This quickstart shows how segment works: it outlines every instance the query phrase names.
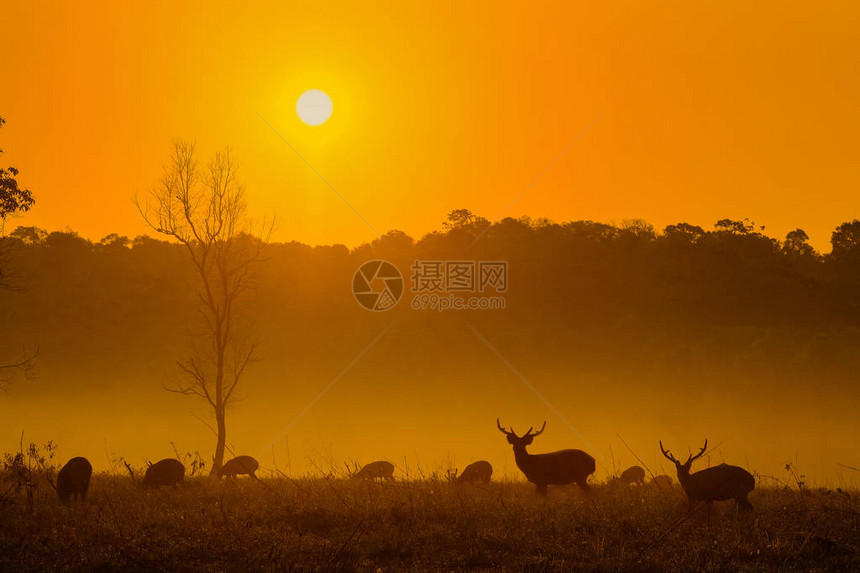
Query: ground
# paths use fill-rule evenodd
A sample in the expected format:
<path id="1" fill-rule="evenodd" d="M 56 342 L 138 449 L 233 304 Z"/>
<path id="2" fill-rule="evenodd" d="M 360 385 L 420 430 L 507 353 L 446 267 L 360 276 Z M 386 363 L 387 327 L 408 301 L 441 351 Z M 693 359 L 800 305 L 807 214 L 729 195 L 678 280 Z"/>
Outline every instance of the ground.
<path id="1" fill-rule="evenodd" d="M 38 487 L 30 505 L 25 492 L 7 492 L 0 507 L 0 571 L 86 570 L 161 571 L 580 571 L 769 571 L 860 570 L 860 492 L 759 488 L 750 497 L 756 511 L 739 515 L 730 501 L 690 513 L 680 488 L 596 486 L 587 494 L 575 487 L 551 488 L 547 499 L 534 496 L 533 486 L 519 482 L 495 482 L 488 485 L 458 485 L 435 480 L 373 483 L 328 478 L 217 481 L 206 478 L 190 478 L 183 488 L 141 492 L 122 476 L 94 475 L 87 502 L 61 506 L 50 487 Z"/>

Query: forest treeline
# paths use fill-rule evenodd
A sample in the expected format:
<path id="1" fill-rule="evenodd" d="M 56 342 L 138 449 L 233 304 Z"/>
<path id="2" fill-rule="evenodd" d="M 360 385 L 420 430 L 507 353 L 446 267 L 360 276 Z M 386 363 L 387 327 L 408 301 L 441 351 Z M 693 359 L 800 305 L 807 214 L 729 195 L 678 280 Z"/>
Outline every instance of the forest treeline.
<path id="1" fill-rule="evenodd" d="M 278 358 L 286 369 L 310 368 L 332 356 L 349 356 L 367 342 L 366 329 L 398 315 L 404 320 L 392 350 L 404 364 L 416 346 L 457 353 L 461 337 L 472 335 L 456 327 L 462 317 L 487 330 L 501 349 L 526 361 L 563 362 L 576 356 L 597 368 L 604 364 L 641 371 L 646 367 L 674 372 L 711 370 L 753 360 L 752 367 L 766 370 L 774 365 L 793 373 L 856 368 L 860 346 L 860 221 L 847 222 L 834 230 L 830 254 L 815 253 L 802 230 L 793 231 L 782 241 L 769 237 L 748 221 L 721 220 L 710 230 L 685 223 L 667 226 L 661 233 L 640 219 L 617 226 L 589 221 L 565 222 L 507 218 L 493 224 L 465 210 L 453 211 L 439 230 L 416 240 L 397 230 L 351 250 L 342 245 L 310 246 L 295 242 L 268 244 L 256 270 L 254 294 L 242 304 L 265 357 L 267 344 L 277 340 Z M 18 227 L 1 241 L 9 269 L 13 269 L 21 285 L 18 293 L 2 292 L 3 350 L 38 343 L 43 360 L 76 360 L 91 353 L 101 363 L 127 363 L 128 357 L 163 361 L 167 370 L 198 324 L 196 280 L 182 246 L 141 235 L 133 239 L 113 234 L 93 243 L 71 232 L 49 232 L 33 227 Z M 505 310 L 441 312 L 411 310 L 408 302 L 409 268 L 417 260 L 508 260 L 510 285 Z M 349 286 L 359 264 L 375 258 L 390 260 L 402 271 L 407 285 L 406 300 L 387 313 L 370 313 L 355 303 Z"/>
<path id="2" fill-rule="evenodd" d="M 330 280 L 354 269 L 363 261 L 381 257 L 394 262 L 408 280 L 412 260 L 508 260 L 512 283 L 509 295 L 516 309 L 545 313 L 562 322 L 592 318 L 609 319 L 634 313 L 661 321 L 680 318 L 731 324 L 858 324 L 860 305 L 857 288 L 860 284 L 860 220 L 842 223 L 832 234 L 832 252 L 823 255 L 813 250 L 801 228 L 791 232 L 781 241 L 767 236 L 750 221 L 719 220 L 711 230 L 685 223 L 668 226 L 660 233 L 644 220 L 629 220 L 619 226 L 589 221 L 558 223 L 542 220 L 506 218 L 494 224 L 465 210 L 453 211 L 440 229 L 417 240 L 398 230 L 351 250 L 342 245 L 313 247 L 295 242 L 268 244 L 265 263 L 260 265 L 258 285 L 264 288 L 273 280 L 284 281 L 285 296 L 304 296 L 302 307 L 324 298 L 334 305 L 344 286 Z M 53 284 L 45 304 L 71 296 L 73 288 L 88 283 L 101 285 L 80 293 L 80 303 L 98 305 L 101 297 L 121 292 L 130 306 L 149 306 L 137 298 L 167 296 L 195 290 L 186 282 L 193 279 L 182 261 L 186 255 L 178 245 L 144 236 L 130 238 L 112 233 L 96 243 L 80 237 L 74 231 L 50 232 L 34 227 L 19 227 L 0 240 L 5 259 L 4 271 L 16 279 L 18 291 L 26 292 Z M 22 299 L 12 297 L 8 302 L 19 307 Z"/>

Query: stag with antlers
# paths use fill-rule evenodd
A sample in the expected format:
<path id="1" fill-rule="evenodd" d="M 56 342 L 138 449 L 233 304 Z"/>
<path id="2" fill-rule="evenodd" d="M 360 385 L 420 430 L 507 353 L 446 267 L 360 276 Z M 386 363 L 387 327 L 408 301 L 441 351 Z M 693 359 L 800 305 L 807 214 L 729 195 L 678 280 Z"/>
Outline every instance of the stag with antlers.
<path id="1" fill-rule="evenodd" d="M 708 442 L 706 438 L 704 445 L 696 455 L 691 454 L 684 463 L 679 462 L 671 453 L 662 446 L 662 441 L 659 442 L 661 452 L 664 456 L 675 464 L 679 481 L 687 496 L 691 506 L 697 502 L 707 502 L 709 509 L 713 501 L 735 500 L 739 508 L 752 511 L 753 507 L 746 497 L 755 488 L 755 478 L 747 471 L 741 467 L 723 464 L 705 469 L 691 474 L 690 469 L 693 461 L 703 456 L 707 448 Z"/>
<path id="2" fill-rule="evenodd" d="M 539 431 L 533 433 L 531 427 L 523 436 L 518 436 L 512 429 L 506 430 L 497 418 L 497 428 L 507 436 L 507 440 L 513 447 L 516 464 L 530 482 L 536 485 L 538 495 L 547 495 L 547 485 L 564 485 L 575 483 L 584 489 L 588 489 L 587 478 L 595 471 L 596 467 L 594 458 L 581 450 L 573 449 L 567 449 L 549 453 L 532 455 L 526 451 L 526 447 L 532 443 L 533 439 L 543 433 L 546 426 L 545 420 Z"/>

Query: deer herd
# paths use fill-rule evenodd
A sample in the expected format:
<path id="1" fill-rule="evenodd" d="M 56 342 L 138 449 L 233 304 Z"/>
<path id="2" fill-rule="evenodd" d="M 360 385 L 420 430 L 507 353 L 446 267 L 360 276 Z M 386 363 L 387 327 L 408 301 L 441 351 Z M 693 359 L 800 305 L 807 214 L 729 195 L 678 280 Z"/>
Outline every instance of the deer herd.
<path id="1" fill-rule="evenodd" d="M 512 429 L 505 429 L 497 418 L 497 426 L 513 447 L 515 463 L 529 482 L 535 484 L 538 496 L 547 496 L 547 486 L 576 484 L 584 490 L 590 489 L 587 480 L 596 470 L 596 460 L 586 452 L 576 449 L 567 449 L 541 454 L 529 454 L 526 449 L 546 429 L 546 421 L 536 433 L 532 427 L 519 437 Z M 709 509 L 714 501 L 734 500 L 740 510 L 751 510 L 752 506 L 747 498 L 755 486 L 755 477 L 742 467 L 722 464 L 691 473 L 692 463 L 704 455 L 708 444 L 706 439 L 703 446 L 695 455 L 690 454 L 683 464 L 659 443 L 663 456 L 675 465 L 678 481 L 686 495 L 691 508 L 698 503 L 706 503 Z M 62 502 L 85 498 L 92 473 L 90 461 L 82 457 L 75 457 L 68 461 L 57 475 L 56 490 Z M 186 469 L 178 459 L 168 458 L 148 466 L 143 478 L 138 485 L 142 488 L 174 487 L 183 483 Z M 259 468 L 258 462 L 251 456 L 241 455 L 224 463 L 217 475 L 233 479 L 241 474 L 257 479 L 255 473 Z M 460 475 L 455 471 L 452 477 L 459 483 L 489 483 L 494 470 L 489 462 L 481 460 L 468 465 Z M 394 465 L 387 461 L 376 461 L 367 464 L 350 476 L 355 480 L 393 480 Z M 610 480 L 610 484 L 645 485 L 645 470 L 638 466 L 633 466 Z M 651 485 L 662 488 L 672 487 L 673 479 L 666 475 L 656 475 L 649 481 Z M 126 463 L 127 470 L 135 481 L 133 469 Z"/>

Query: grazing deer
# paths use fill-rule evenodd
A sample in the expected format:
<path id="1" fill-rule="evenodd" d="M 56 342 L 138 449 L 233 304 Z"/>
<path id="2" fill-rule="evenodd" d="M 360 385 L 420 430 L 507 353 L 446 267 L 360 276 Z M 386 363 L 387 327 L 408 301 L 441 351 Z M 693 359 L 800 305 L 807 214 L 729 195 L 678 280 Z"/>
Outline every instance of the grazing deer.
<path id="1" fill-rule="evenodd" d="M 596 467 L 594 458 L 581 450 L 573 449 L 567 449 L 549 453 L 531 455 L 526 450 L 526 446 L 530 445 L 535 437 L 543 433 L 546 425 L 545 421 L 539 431 L 532 433 L 532 427 L 523 436 L 517 436 L 513 429 L 507 430 L 501 426 L 500 422 L 497 418 L 497 428 L 507 436 L 507 440 L 513 447 L 516 464 L 530 482 L 536 484 L 537 495 L 547 495 L 547 485 L 564 485 L 576 483 L 583 489 L 588 489 L 587 478 L 595 471 Z"/>
<path id="2" fill-rule="evenodd" d="M 177 459 L 168 458 L 160 461 L 154 464 L 150 464 L 146 471 L 143 479 L 141 483 L 141 487 L 146 488 L 155 488 L 163 486 L 170 486 L 175 487 L 184 482 L 185 466 Z"/>
<path id="3" fill-rule="evenodd" d="M 60 501 L 64 503 L 69 502 L 73 497 L 76 502 L 79 495 L 83 501 L 86 497 L 92 473 L 92 467 L 89 461 L 83 457 L 76 457 L 69 460 L 61 469 L 58 474 L 56 488 Z"/>
<path id="4" fill-rule="evenodd" d="M 377 461 L 366 464 L 358 472 L 352 475 L 350 479 L 359 479 L 370 480 L 372 481 L 378 478 L 380 479 L 389 480 L 393 479 L 394 465 L 387 461 Z"/>
<path id="5" fill-rule="evenodd" d="M 671 453 L 663 448 L 661 440 L 659 443 L 662 454 L 675 464 L 679 481 L 687 496 L 691 506 L 698 501 L 707 502 L 709 509 L 713 501 L 735 500 L 739 508 L 745 510 L 752 510 L 753 506 L 747 499 L 748 494 L 755 488 L 755 479 L 749 472 L 740 467 L 723 464 L 705 469 L 691 474 L 690 469 L 693 462 L 704 454 L 707 448 L 708 441 L 706 439 L 704 445 L 696 455 L 691 454 L 683 464 L 676 459 Z"/>
<path id="6" fill-rule="evenodd" d="M 489 483 L 493 472 L 493 468 L 489 462 L 481 460 L 468 465 L 457 479 L 458 483 Z"/>
<path id="7" fill-rule="evenodd" d="M 237 475 L 247 475 L 253 478 L 256 478 L 255 472 L 259 469 L 259 465 L 256 459 L 250 456 L 242 455 L 234 458 L 228 461 L 222 466 L 219 477 L 224 476 L 235 479 Z"/>
<path id="8" fill-rule="evenodd" d="M 622 472 L 618 479 L 618 481 L 626 485 L 630 485 L 636 483 L 640 485 L 644 485 L 645 474 L 645 470 L 639 466 L 632 466 L 623 472 Z"/>
<path id="9" fill-rule="evenodd" d="M 657 475 L 652 478 L 649 483 L 651 485 L 662 489 L 667 488 L 672 488 L 674 483 L 672 478 L 667 475 Z"/>

